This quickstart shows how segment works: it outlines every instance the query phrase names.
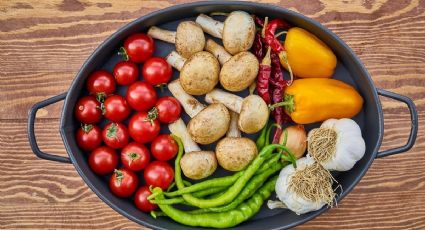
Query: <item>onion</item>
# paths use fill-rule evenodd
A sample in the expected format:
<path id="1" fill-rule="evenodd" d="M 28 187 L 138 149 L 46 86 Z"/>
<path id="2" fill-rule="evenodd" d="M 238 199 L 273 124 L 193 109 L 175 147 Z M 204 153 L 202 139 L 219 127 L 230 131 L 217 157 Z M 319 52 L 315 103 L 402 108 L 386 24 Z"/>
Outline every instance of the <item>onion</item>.
<path id="1" fill-rule="evenodd" d="M 301 158 L 304 154 L 306 150 L 307 146 L 307 135 L 303 125 L 293 125 L 295 126 L 290 126 L 288 127 L 283 131 L 281 137 L 280 135 L 279 143 L 285 145 L 297 159 Z"/>

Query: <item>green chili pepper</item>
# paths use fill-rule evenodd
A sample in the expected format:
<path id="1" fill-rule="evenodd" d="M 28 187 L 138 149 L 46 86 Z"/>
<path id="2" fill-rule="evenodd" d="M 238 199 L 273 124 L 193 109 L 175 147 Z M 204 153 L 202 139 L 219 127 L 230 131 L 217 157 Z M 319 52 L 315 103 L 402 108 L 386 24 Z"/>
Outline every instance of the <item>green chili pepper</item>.
<path id="1" fill-rule="evenodd" d="M 275 161 L 275 164 L 270 166 L 270 168 L 266 170 L 262 173 L 255 176 L 248 182 L 238 196 L 230 203 L 224 206 L 216 207 L 205 209 L 200 209 L 192 211 L 190 211 L 190 213 L 194 213 L 217 212 L 223 212 L 231 210 L 235 208 L 245 200 L 253 195 L 266 181 L 269 177 L 283 168 L 284 166 L 281 162 L 276 163 Z"/>
<path id="2" fill-rule="evenodd" d="M 198 214 L 190 214 L 189 212 L 180 210 L 175 208 L 170 205 L 166 205 L 158 204 L 159 207 L 163 213 L 157 213 L 160 214 L 164 214 L 168 216 L 175 221 L 182 224 L 190 226 L 208 227 L 219 228 L 227 228 L 235 226 L 247 220 L 256 214 L 260 209 L 265 200 L 269 197 L 274 190 L 276 181 L 278 177 L 275 176 L 267 182 L 248 200 L 241 204 L 236 208 L 232 210 L 224 212 L 213 212 Z M 161 193 L 158 198 L 162 198 L 165 196 Z M 155 188 L 159 192 L 163 191 L 159 188 Z"/>
<path id="3" fill-rule="evenodd" d="M 198 191 L 193 193 L 193 196 L 201 198 L 209 195 L 219 193 L 227 189 L 227 187 L 214 187 L 209 189 Z M 183 198 L 181 197 L 173 197 L 175 198 L 165 199 L 153 199 L 149 201 L 150 203 L 157 204 L 184 204 L 185 202 Z"/>
<path id="4" fill-rule="evenodd" d="M 187 194 L 183 195 L 184 200 L 190 204 L 196 206 L 200 208 L 207 208 L 216 207 L 230 203 L 236 197 L 246 184 L 256 172 L 260 167 L 265 160 L 267 156 L 271 154 L 276 149 L 281 149 L 286 150 L 285 146 L 277 144 L 271 144 L 271 145 L 264 147 L 262 151 L 259 154 L 243 172 L 243 175 L 237 179 L 237 181 L 224 193 L 221 196 L 210 199 L 206 199 L 198 198 L 191 196 L 186 196 Z M 179 185 L 177 175 L 175 179 L 178 187 Z"/>
<path id="5" fill-rule="evenodd" d="M 270 124 L 266 124 L 261 131 L 261 132 L 257 140 L 256 141 L 256 145 L 258 150 L 260 150 L 265 146 L 266 140 L 266 135 L 269 125 Z"/>

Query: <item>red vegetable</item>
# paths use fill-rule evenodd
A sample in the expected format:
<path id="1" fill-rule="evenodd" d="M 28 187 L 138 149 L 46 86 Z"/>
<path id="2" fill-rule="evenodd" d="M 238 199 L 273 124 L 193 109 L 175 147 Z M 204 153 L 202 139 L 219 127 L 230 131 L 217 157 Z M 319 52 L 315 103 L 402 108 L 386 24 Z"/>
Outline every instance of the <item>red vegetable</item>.
<path id="1" fill-rule="evenodd" d="M 118 163 L 118 157 L 116 153 L 112 148 L 105 146 L 101 146 L 92 151 L 88 158 L 89 165 L 92 171 L 96 173 L 96 174 L 103 175 L 113 172 L 113 170 L 117 167 Z"/>
<path id="2" fill-rule="evenodd" d="M 133 171 L 139 171 L 145 168 L 148 164 L 150 160 L 150 154 L 148 149 L 142 144 L 135 142 L 131 142 L 122 149 L 121 154 L 121 160 L 125 168 L 127 168 Z"/>
<path id="3" fill-rule="evenodd" d="M 147 111 L 152 108 L 155 104 L 157 100 L 157 94 L 153 86 L 145 82 L 139 81 L 137 81 L 128 87 L 126 95 L 126 99 L 129 105 L 134 109 L 138 111 Z"/>
<path id="4" fill-rule="evenodd" d="M 269 83 L 271 72 L 271 71 L 270 48 L 269 48 L 259 67 L 259 70 L 257 78 L 257 85 L 256 83 L 257 91 L 258 95 L 267 103 L 265 104 L 271 104 L 271 100 L 269 90 Z"/>
<path id="5" fill-rule="evenodd" d="M 283 98 L 284 91 L 287 84 L 287 80 L 284 80 L 280 62 L 278 55 L 274 51 L 271 54 L 271 78 L 270 82 L 272 86 L 271 95 L 272 93 L 272 103 L 282 102 Z M 284 111 L 284 107 L 280 107 L 273 110 L 272 114 L 275 119 L 277 124 L 281 125 L 289 122 L 290 118 Z M 282 128 L 277 128 L 274 135 L 273 139 L 273 143 L 278 143 L 280 137 L 282 133 Z"/>
<path id="6" fill-rule="evenodd" d="M 125 98 L 119 95 L 114 95 L 107 97 L 105 101 L 104 102 L 104 116 L 111 121 L 116 122 L 120 122 L 126 119 L 130 113 L 131 111 L 129 106 Z"/>
<path id="7" fill-rule="evenodd" d="M 174 178 L 174 171 L 172 167 L 166 162 L 160 161 L 153 161 L 145 168 L 144 173 L 144 179 L 148 186 L 159 187 L 165 190 L 170 186 Z"/>
<path id="8" fill-rule="evenodd" d="M 80 129 L 77 130 L 76 135 L 76 139 L 78 146 L 82 149 L 86 151 L 90 151 L 96 148 L 101 145 L 102 139 L 101 133 L 103 132 L 101 130 L 97 125 L 83 124 Z"/>
<path id="9" fill-rule="evenodd" d="M 128 144 L 129 140 L 129 133 L 127 128 L 124 124 L 120 123 L 108 123 L 104 128 L 102 132 L 102 137 L 105 144 L 110 147 L 114 149 L 118 149 L 122 148 Z"/>
<path id="10" fill-rule="evenodd" d="M 153 39 L 149 36 L 145 34 L 141 33 L 137 33 L 130 36 L 125 40 L 124 45 L 119 51 L 119 55 L 123 56 L 123 60 L 127 61 L 129 60 L 136 63 L 140 63 L 145 61 L 149 58 L 151 57 L 154 52 L 155 47 Z"/>
<path id="11" fill-rule="evenodd" d="M 117 63 L 114 68 L 113 70 L 113 74 L 117 83 L 120 85 L 129 85 L 133 83 L 138 79 L 139 73 L 138 66 L 132 62 L 128 61 L 122 61 L 118 63 Z"/>
<path id="12" fill-rule="evenodd" d="M 162 161 L 166 161 L 170 160 L 175 157 L 178 151 L 178 146 L 176 142 L 170 135 L 164 134 L 157 137 L 152 141 L 151 146 L 151 152 L 154 157 L 158 160 Z"/>
<path id="13" fill-rule="evenodd" d="M 257 59 L 260 61 L 264 58 L 265 54 L 265 52 L 266 48 L 260 33 L 256 33 L 251 52 L 257 57 Z"/>
<path id="14" fill-rule="evenodd" d="M 283 46 L 280 42 L 275 36 L 275 33 L 277 29 L 288 29 L 291 27 L 290 26 L 287 22 L 280 19 L 274 19 L 270 21 L 269 21 L 266 27 L 264 35 L 264 39 L 267 44 L 271 47 L 273 51 L 279 53 L 285 50 Z"/>
<path id="15" fill-rule="evenodd" d="M 133 172 L 127 169 L 122 168 L 124 169 L 117 170 L 115 169 L 110 179 L 109 186 L 113 194 L 114 194 L 119 197 L 128 197 L 132 195 L 135 191 L 137 189 L 138 183 L 138 179 L 137 175 Z"/>
<path id="16" fill-rule="evenodd" d="M 94 96 L 84 96 L 77 101 L 74 112 L 77 120 L 85 124 L 92 124 L 96 123 L 100 121 L 102 117 L 101 104 Z"/>
<path id="17" fill-rule="evenodd" d="M 157 137 L 160 131 L 160 124 L 158 120 L 156 119 L 152 120 L 148 117 L 148 113 L 144 112 L 138 112 L 132 116 L 129 122 L 128 127 L 130 136 L 137 142 L 141 143 L 145 143 L 150 142 Z"/>
<path id="18" fill-rule="evenodd" d="M 104 98 L 109 95 L 114 93 L 116 89 L 116 84 L 113 76 L 108 72 L 104 70 L 98 70 L 94 72 L 88 77 L 86 84 L 86 87 L 90 94 L 95 95 L 99 102 L 103 102 Z"/>
<path id="19" fill-rule="evenodd" d="M 160 57 L 152 57 L 145 62 L 143 66 L 142 73 L 144 80 L 148 83 L 154 86 L 159 86 L 164 85 L 169 82 L 172 76 L 172 69 L 171 65 L 167 63 L 167 62 L 164 58 Z"/>
<path id="20" fill-rule="evenodd" d="M 147 185 L 143 185 L 145 186 L 140 187 L 137 191 L 134 198 L 134 202 L 137 208 L 142 211 L 145 212 L 149 212 L 154 210 L 157 209 L 158 206 L 155 204 L 150 203 L 147 197 L 151 195 L 152 193 Z"/>

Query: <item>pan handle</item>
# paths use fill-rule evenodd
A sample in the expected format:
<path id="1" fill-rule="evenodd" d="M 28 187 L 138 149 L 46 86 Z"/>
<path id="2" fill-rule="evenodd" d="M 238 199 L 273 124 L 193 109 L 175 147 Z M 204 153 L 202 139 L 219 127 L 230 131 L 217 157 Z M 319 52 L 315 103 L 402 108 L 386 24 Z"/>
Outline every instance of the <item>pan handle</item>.
<path id="1" fill-rule="evenodd" d="M 36 141 L 34 129 L 34 125 L 37 111 L 42 108 L 65 99 L 67 95 L 67 91 L 65 93 L 49 98 L 43 101 L 37 103 L 33 105 L 29 111 L 28 122 L 28 136 L 30 145 L 32 150 L 37 157 L 48 160 L 60 162 L 65 163 L 71 163 L 71 162 L 70 158 L 66 157 L 58 156 L 47 153 L 44 152 L 40 150 Z"/>
<path id="2" fill-rule="evenodd" d="M 411 129 L 409 137 L 407 143 L 403 146 L 390 149 L 382 151 L 377 153 L 377 158 L 383 157 L 407 151 L 412 148 L 415 142 L 417 136 L 418 126 L 418 116 L 417 112 L 416 107 L 413 101 L 408 97 L 391 92 L 382 89 L 378 89 L 378 94 L 386 97 L 391 98 L 404 103 L 407 104 L 408 108 L 410 112 L 411 120 Z"/>

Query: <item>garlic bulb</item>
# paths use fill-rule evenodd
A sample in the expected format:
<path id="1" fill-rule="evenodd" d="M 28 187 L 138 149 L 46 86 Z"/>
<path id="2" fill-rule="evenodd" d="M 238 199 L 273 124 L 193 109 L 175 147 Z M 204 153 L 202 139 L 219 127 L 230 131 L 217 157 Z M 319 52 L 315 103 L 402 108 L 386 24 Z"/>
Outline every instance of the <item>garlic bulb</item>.
<path id="1" fill-rule="evenodd" d="M 362 137 L 361 130 L 357 123 L 350 119 L 344 118 L 342 119 L 330 119 L 323 122 L 320 128 L 314 129 L 308 133 L 308 157 L 312 157 L 316 162 L 320 162 L 327 170 L 345 171 L 349 170 L 354 166 L 356 162 L 362 158 L 365 152 L 365 143 Z"/>
<path id="2" fill-rule="evenodd" d="M 279 177 L 276 183 L 275 190 L 279 200 L 283 202 L 282 207 L 286 207 L 299 215 L 312 211 L 315 211 L 322 208 L 325 204 L 332 206 L 335 195 L 334 191 L 332 188 L 333 179 L 330 173 L 319 164 L 314 162 L 315 161 L 311 158 L 304 157 L 297 160 L 297 168 L 295 169 L 293 165 L 289 165 L 280 171 Z M 270 202 L 269 207 L 280 207 L 276 203 Z"/>

